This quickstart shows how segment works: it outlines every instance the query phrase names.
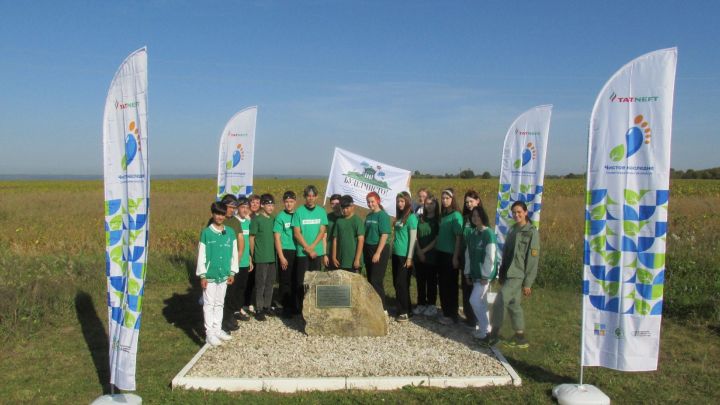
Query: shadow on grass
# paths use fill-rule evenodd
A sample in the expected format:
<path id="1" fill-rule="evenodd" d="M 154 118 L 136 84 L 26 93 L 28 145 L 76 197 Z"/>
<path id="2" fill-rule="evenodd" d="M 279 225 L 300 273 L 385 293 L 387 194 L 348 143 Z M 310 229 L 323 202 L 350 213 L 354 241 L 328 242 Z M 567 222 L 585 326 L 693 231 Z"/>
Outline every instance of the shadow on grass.
<path id="1" fill-rule="evenodd" d="M 162 313 L 168 323 L 180 329 L 196 344 L 200 347 L 204 345 L 204 330 L 202 306 L 200 305 L 199 300 L 202 295 L 201 289 L 197 283 L 193 283 L 187 288 L 186 293 L 182 294 L 175 293 L 170 297 L 164 300 L 164 306 Z"/>
<path id="2" fill-rule="evenodd" d="M 87 293 L 83 291 L 77 291 L 75 298 L 75 305 L 76 315 L 81 327 L 84 338 L 91 355 L 97 373 L 98 381 L 102 388 L 104 394 L 110 394 L 109 349 L 109 339 L 104 324 L 98 316 L 91 296 Z"/>

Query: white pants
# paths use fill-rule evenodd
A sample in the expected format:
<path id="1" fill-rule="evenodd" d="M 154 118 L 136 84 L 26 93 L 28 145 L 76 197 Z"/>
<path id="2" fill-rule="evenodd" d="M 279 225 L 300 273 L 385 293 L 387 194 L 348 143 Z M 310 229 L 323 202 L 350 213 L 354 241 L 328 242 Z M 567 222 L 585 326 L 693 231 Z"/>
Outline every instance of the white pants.
<path id="1" fill-rule="evenodd" d="M 208 280 L 207 286 L 203 293 L 203 301 L 204 324 L 206 331 L 206 336 L 208 337 L 216 335 L 221 329 L 223 314 L 224 301 L 227 287 L 227 283 L 224 281 L 219 283 L 213 282 Z"/>
<path id="2" fill-rule="evenodd" d="M 483 285 L 478 281 L 473 281 L 473 289 L 469 300 L 475 314 L 480 332 L 485 335 L 490 332 L 490 327 L 488 315 L 488 306 L 487 295 L 489 288 L 489 283 Z"/>

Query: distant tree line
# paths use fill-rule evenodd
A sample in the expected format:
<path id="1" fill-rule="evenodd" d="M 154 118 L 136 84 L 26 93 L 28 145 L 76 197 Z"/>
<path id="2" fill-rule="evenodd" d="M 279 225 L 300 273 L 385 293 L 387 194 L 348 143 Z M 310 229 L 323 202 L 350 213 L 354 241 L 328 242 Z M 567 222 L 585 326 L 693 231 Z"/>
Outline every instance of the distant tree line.
<path id="1" fill-rule="evenodd" d="M 446 173 L 441 175 L 437 174 L 422 173 L 418 170 L 413 171 L 413 178 L 424 178 L 429 179 L 433 178 L 446 179 L 454 178 L 467 179 L 479 178 L 486 179 L 497 178 L 498 176 L 492 175 L 489 171 L 485 171 L 481 174 L 475 174 L 473 170 L 469 169 L 464 169 L 455 174 Z M 670 173 L 671 178 L 676 179 L 720 179 L 720 167 L 698 170 L 688 169 L 687 171 L 677 170 L 671 168 Z M 585 173 L 576 174 L 574 173 L 569 173 L 565 175 L 546 175 L 545 178 L 550 179 L 582 179 L 586 177 Z"/>

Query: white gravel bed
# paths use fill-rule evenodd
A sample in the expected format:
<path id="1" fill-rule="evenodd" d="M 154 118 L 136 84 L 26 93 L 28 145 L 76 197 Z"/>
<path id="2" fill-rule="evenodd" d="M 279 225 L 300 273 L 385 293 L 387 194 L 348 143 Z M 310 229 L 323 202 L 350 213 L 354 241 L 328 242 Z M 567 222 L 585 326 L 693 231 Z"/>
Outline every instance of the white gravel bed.
<path id="1" fill-rule="evenodd" d="M 460 325 L 445 326 L 425 317 L 415 317 L 405 323 L 389 322 L 389 335 L 382 337 L 339 337 L 307 336 L 302 331 L 303 320 L 297 317 L 290 320 L 271 318 L 264 322 L 253 320 L 240 323 L 240 329 L 232 333 L 233 339 L 219 347 L 209 348 L 187 373 L 187 377 L 213 377 L 246 378 L 281 377 L 289 378 L 310 377 L 442 376 L 447 377 L 504 376 L 510 375 L 489 349 L 483 348 L 475 343 L 470 330 Z"/>

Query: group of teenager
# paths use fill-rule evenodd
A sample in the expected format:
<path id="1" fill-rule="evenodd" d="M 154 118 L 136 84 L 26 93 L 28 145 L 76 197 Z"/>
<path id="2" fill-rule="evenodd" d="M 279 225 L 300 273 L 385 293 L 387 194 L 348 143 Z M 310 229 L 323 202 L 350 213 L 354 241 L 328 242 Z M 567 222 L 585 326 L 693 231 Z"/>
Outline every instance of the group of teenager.
<path id="1" fill-rule="evenodd" d="M 515 334 L 505 344 L 521 348 L 528 348 L 520 297 L 530 296 L 539 261 L 539 234 L 529 220 L 527 207 L 523 201 L 515 201 L 511 208 L 514 224 L 506 236 L 502 255 L 487 213 L 477 192 L 469 189 L 464 195 L 462 212 L 458 207 L 458 197 L 452 188 L 443 189 L 438 199 L 426 189 L 418 190 L 418 202 L 413 202 L 408 191 L 396 195 L 394 220 L 385 210 L 377 193 L 371 191 L 366 197 L 368 212 L 364 219 L 355 214 L 355 203 L 352 196 L 335 194 L 330 197 L 330 212 L 317 205 L 318 189 L 310 184 L 303 191 L 304 204 L 296 207 L 297 197 L 292 190 L 282 195 L 283 210 L 275 215 L 275 201 L 271 194 L 253 195 L 249 197 L 227 195 L 211 205 L 212 217 L 200 235 L 197 269 L 203 291 L 203 309 L 207 341 L 213 347 L 232 338 L 230 332 L 239 328 L 237 320 L 249 320 L 251 315 L 261 322 L 269 316 L 292 317 L 301 313 L 304 294 L 304 276 L 307 271 L 342 270 L 358 273 L 364 268 L 367 279 L 379 296 L 386 314 L 388 307 L 384 286 L 386 268 L 390 261 L 396 300 L 395 317 L 396 322 L 407 322 L 412 315 L 436 318 L 444 326 L 460 323 L 458 289 L 462 289 L 464 321 L 480 344 L 488 346 L 498 343 L 505 310 L 509 312 Z M 488 295 L 490 284 L 498 276 L 500 287 L 493 306 L 492 316 L 488 318 Z M 417 285 L 416 307 L 411 306 L 410 287 L 413 274 Z M 278 295 L 273 298 L 273 286 L 277 278 Z M 439 295 L 440 309 L 436 306 Z"/>

